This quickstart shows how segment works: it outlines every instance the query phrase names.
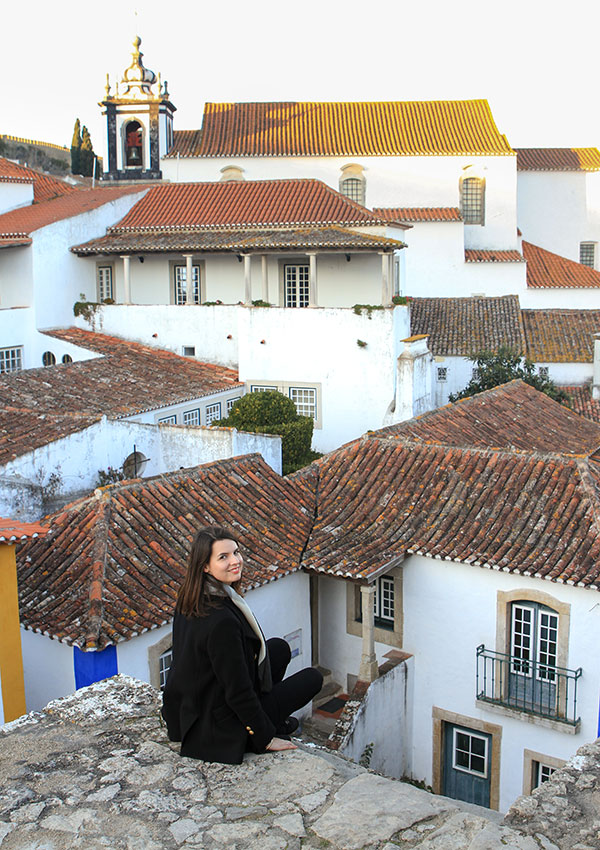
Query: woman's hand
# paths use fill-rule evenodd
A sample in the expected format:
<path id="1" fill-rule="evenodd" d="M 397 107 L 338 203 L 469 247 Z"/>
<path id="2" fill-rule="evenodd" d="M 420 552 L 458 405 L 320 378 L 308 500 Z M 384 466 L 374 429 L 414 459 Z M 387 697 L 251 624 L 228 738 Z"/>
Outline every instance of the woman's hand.
<path id="1" fill-rule="evenodd" d="M 290 741 L 275 737 L 274 737 L 266 747 L 266 751 L 275 752 L 283 751 L 288 750 L 297 749 L 297 746 Z"/>

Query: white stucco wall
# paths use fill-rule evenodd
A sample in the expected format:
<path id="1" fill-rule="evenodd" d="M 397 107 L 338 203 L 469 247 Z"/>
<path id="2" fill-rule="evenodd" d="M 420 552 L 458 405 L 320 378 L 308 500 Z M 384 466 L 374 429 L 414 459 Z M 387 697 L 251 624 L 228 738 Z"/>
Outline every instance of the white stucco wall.
<path id="1" fill-rule="evenodd" d="M 564 363 L 536 362 L 536 368 L 543 367 L 547 367 L 549 376 L 556 384 L 566 386 L 572 386 L 581 385 L 593 378 L 593 363 Z"/>
<path id="2" fill-rule="evenodd" d="M 338 191 L 341 169 L 352 162 L 363 166 L 366 180 L 366 205 L 370 208 L 377 206 L 404 207 L 459 206 L 459 181 L 466 168 L 473 166 L 486 181 L 486 207 L 485 226 L 469 227 L 465 237 L 466 247 L 516 248 L 516 159 L 515 155 L 499 156 L 459 156 L 340 157 L 223 157 L 188 159 L 164 159 L 161 163 L 164 178 L 175 181 L 219 180 L 221 167 L 232 164 L 243 169 L 245 178 L 249 180 L 265 179 L 306 178 L 320 179 Z"/>
<path id="3" fill-rule="evenodd" d="M 72 647 L 43 635 L 22 628 L 21 633 L 27 711 L 36 711 L 42 709 L 49 701 L 73 692 L 75 688 L 75 679 Z"/>
<path id="4" fill-rule="evenodd" d="M 32 307 L 34 298 L 33 291 L 33 246 L 20 246 L 11 248 L 4 248 L 0 253 L 0 305 L 1 309 L 15 307 Z"/>
<path id="5" fill-rule="evenodd" d="M 67 218 L 41 228 L 33 233 L 33 261 L 32 270 L 35 292 L 36 323 L 38 328 L 72 325 L 73 320 L 73 303 L 80 300 L 82 292 L 88 301 L 96 301 L 95 265 L 84 264 L 68 249 L 72 246 L 105 235 L 107 227 L 120 220 L 148 189 L 143 189 L 138 193 L 130 194 L 104 204 L 96 209 Z"/>
<path id="6" fill-rule="evenodd" d="M 593 288 L 579 289 L 568 288 L 562 289 L 537 289 L 529 288 L 519 294 L 520 305 L 522 309 L 553 309 L 557 308 L 580 309 L 600 309 L 600 289 Z"/>
<path id="7" fill-rule="evenodd" d="M 579 242 L 584 241 L 598 241 L 600 237 L 600 229 L 588 229 L 587 190 L 587 175 L 583 172 L 549 172 L 519 171 L 518 176 L 518 224 L 525 240 L 569 259 L 579 262 Z"/>
<path id="8" fill-rule="evenodd" d="M 600 628 L 600 609 L 597 592 L 460 564 L 413 556 L 404 562 L 404 649 L 415 656 L 415 690 L 412 777 L 431 783 L 432 748 L 432 706 L 502 726 L 500 811 L 505 811 L 522 791 L 523 749 L 528 748 L 546 755 L 567 759 L 582 743 L 596 739 L 598 720 L 598 683 L 600 679 L 600 660 L 596 651 Z M 498 590 L 508 591 L 515 589 L 539 590 L 571 605 L 568 668 L 583 667 L 583 675 L 579 682 L 577 710 L 582 719 L 581 732 L 575 735 L 542 726 L 534 718 L 529 722 L 476 705 L 476 647 L 481 644 L 490 649 L 496 649 L 496 607 Z"/>
<path id="9" fill-rule="evenodd" d="M 16 208 L 33 204 L 34 192 L 33 182 L 11 182 L 0 179 L 0 215 Z"/>
<path id="10" fill-rule="evenodd" d="M 277 436 L 250 434 L 230 428 L 210 428 L 195 426 L 150 425 L 129 421 L 114 421 L 104 418 L 96 424 L 19 457 L 0 468 L 0 504 L 10 509 L 5 514 L 30 521 L 39 518 L 39 494 L 36 488 L 48 488 L 48 508 L 59 498 L 84 494 L 97 487 L 99 470 L 118 469 L 135 448 L 149 459 L 143 471 L 143 478 L 257 451 L 276 472 L 281 473 L 281 438 Z M 19 491 L 20 501 L 15 498 L 15 488 Z"/>

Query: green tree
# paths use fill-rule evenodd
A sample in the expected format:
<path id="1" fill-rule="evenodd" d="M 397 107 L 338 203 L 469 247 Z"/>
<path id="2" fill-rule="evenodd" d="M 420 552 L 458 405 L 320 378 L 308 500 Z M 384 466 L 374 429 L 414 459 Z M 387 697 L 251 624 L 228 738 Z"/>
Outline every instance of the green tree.
<path id="1" fill-rule="evenodd" d="M 496 353 L 485 351 L 473 355 L 469 358 L 475 365 L 475 374 L 463 390 L 449 396 L 451 402 L 472 396 L 477 393 L 487 390 L 515 379 L 520 379 L 541 392 L 545 393 L 556 401 L 570 406 L 571 401 L 569 395 L 563 390 L 556 386 L 552 380 L 536 371 L 534 363 L 515 350 L 507 346 L 501 346 Z"/>
<path id="2" fill-rule="evenodd" d="M 83 126 L 81 134 L 80 163 L 80 172 L 82 176 L 91 177 L 93 173 L 94 159 L 94 153 L 91 138 L 88 130 L 86 126 Z"/>
<path id="3" fill-rule="evenodd" d="M 71 174 L 80 174 L 80 151 L 82 142 L 80 121 L 78 117 L 75 122 L 71 146 Z"/>
<path id="4" fill-rule="evenodd" d="M 248 393 L 236 402 L 227 417 L 213 424 L 231 427 L 250 432 L 282 435 L 282 469 L 284 475 L 303 467 L 321 455 L 311 450 L 313 428 L 314 424 L 312 418 L 298 415 L 293 400 L 276 391 Z"/>

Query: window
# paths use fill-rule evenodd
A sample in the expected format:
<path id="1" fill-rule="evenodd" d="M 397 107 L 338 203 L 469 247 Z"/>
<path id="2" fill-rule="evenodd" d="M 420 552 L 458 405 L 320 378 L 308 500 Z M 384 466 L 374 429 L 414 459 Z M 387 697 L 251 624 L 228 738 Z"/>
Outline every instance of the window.
<path id="1" fill-rule="evenodd" d="M 477 381 L 480 379 L 480 371 L 478 367 L 473 367 L 472 370 L 472 380 Z"/>
<path id="2" fill-rule="evenodd" d="M 529 795 L 534 788 L 538 787 L 550 778 L 551 775 L 565 764 L 565 760 L 554 757 L 527 749 L 524 749 L 523 778 L 523 795 Z"/>
<path id="3" fill-rule="evenodd" d="M 229 414 L 235 403 L 237 401 L 242 397 L 240 396 L 236 396 L 238 397 L 231 398 L 227 400 L 226 405 L 227 414 Z"/>
<path id="4" fill-rule="evenodd" d="M 182 348 L 182 352 L 183 356 L 190 357 L 195 357 L 195 346 L 183 346 Z"/>
<path id="5" fill-rule="evenodd" d="M 294 403 L 298 414 L 309 417 L 316 420 L 317 416 L 317 408 L 316 389 L 311 388 L 289 387 L 289 396 Z"/>
<path id="6" fill-rule="evenodd" d="M 213 422 L 221 418 L 221 403 L 217 402 L 206 406 L 206 425 L 209 425 Z"/>
<path id="7" fill-rule="evenodd" d="M 138 168 L 143 168 L 143 149 L 142 147 L 143 133 L 142 125 L 136 120 L 128 122 L 125 128 L 125 167 Z"/>
<path id="8" fill-rule="evenodd" d="M 195 410 L 183 411 L 183 424 L 188 426 L 201 424 L 200 417 L 200 409 L 193 409 Z"/>
<path id="9" fill-rule="evenodd" d="M 73 358 L 68 354 L 64 354 L 62 357 L 62 363 L 65 364 L 69 364 L 73 362 Z"/>
<path id="10" fill-rule="evenodd" d="M 310 276 L 308 264 L 284 264 L 283 268 L 284 282 L 284 306 L 294 308 L 304 308 L 309 306 L 309 286 Z"/>
<path id="11" fill-rule="evenodd" d="M 22 370 L 22 359 L 23 349 L 20 345 L 19 347 L 7 348 L 0 349 L 0 374 Z"/>
<path id="12" fill-rule="evenodd" d="M 554 772 L 557 769 L 541 762 L 534 762 L 534 773 L 533 788 L 539 787 L 543 782 L 547 781 Z"/>
<path id="13" fill-rule="evenodd" d="M 293 384 L 279 381 L 271 384 L 263 383 L 249 384 L 248 389 L 251 392 L 270 392 L 277 391 L 291 398 L 296 407 L 298 414 L 311 417 L 314 421 L 314 428 L 322 428 L 322 418 L 321 389 L 320 385 L 309 385 L 298 382 Z"/>
<path id="14" fill-rule="evenodd" d="M 187 269 L 185 265 L 174 265 L 174 303 L 178 305 L 185 305 L 187 302 Z M 192 303 L 196 304 L 200 304 L 200 267 L 197 265 L 192 265 L 193 292 L 192 297 Z"/>
<path id="15" fill-rule="evenodd" d="M 474 225 L 483 225 L 485 222 L 485 181 L 477 177 L 463 177 L 461 183 L 460 191 L 461 199 L 461 213 L 465 224 Z"/>
<path id="16" fill-rule="evenodd" d="M 44 367 L 52 366 L 56 364 L 56 358 L 52 351 L 45 351 L 42 356 L 42 362 Z"/>
<path id="17" fill-rule="evenodd" d="M 394 617 L 394 580 L 389 577 L 385 576 L 380 578 L 376 581 L 375 590 L 374 605 L 375 609 L 374 613 L 376 622 L 384 627 L 388 628 L 393 627 Z"/>
<path id="18" fill-rule="evenodd" d="M 540 366 L 538 370 L 539 376 L 545 378 L 549 378 L 549 367 L 547 366 Z"/>
<path id="19" fill-rule="evenodd" d="M 453 728 L 453 760 L 452 765 L 454 769 L 486 778 L 488 774 L 488 738 L 464 729 Z"/>
<path id="20" fill-rule="evenodd" d="M 158 419 L 158 422 L 164 424 L 177 424 L 177 416 L 178 415 L 175 414 L 164 417 Z"/>
<path id="21" fill-rule="evenodd" d="M 342 172 L 339 182 L 339 192 L 346 197 L 362 205 L 365 205 L 366 195 L 366 181 L 363 167 L 358 164 L 348 164 L 342 168 Z"/>
<path id="22" fill-rule="evenodd" d="M 162 691 L 166 684 L 168 674 L 172 661 L 173 654 L 171 647 L 159 656 L 159 686 Z"/>
<path id="23" fill-rule="evenodd" d="M 114 300 L 113 277 L 113 269 L 112 265 L 97 265 L 97 296 L 100 303 L 105 302 L 107 299 Z"/>
<path id="24" fill-rule="evenodd" d="M 590 242 L 582 242 L 580 245 L 580 258 L 579 262 L 591 268 L 595 268 L 596 262 L 596 243 Z"/>
<path id="25" fill-rule="evenodd" d="M 374 636 L 376 641 L 402 649 L 403 631 L 402 590 L 402 567 L 395 567 L 387 574 L 378 578 L 375 583 L 374 604 Z M 347 614 L 346 625 L 348 634 L 362 637 L 362 597 L 360 585 L 347 582 Z"/>
<path id="26" fill-rule="evenodd" d="M 438 382 L 446 382 L 447 380 L 447 367 L 437 367 L 437 378 Z"/>

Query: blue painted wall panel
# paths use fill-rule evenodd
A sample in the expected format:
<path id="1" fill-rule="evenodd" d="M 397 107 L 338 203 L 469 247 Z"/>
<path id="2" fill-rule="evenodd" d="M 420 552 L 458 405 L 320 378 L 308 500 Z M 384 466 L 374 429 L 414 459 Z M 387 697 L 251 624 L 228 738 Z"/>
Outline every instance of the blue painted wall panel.
<path id="1" fill-rule="evenodd" d="M 74 646 L 74 669 L 76 689 L 84 687 L 93 683 L 112 676 L 118 673 L 117 656 L 116 647 L 111 645 L 100 651 L 91 651 L 85 652 Z"/>

